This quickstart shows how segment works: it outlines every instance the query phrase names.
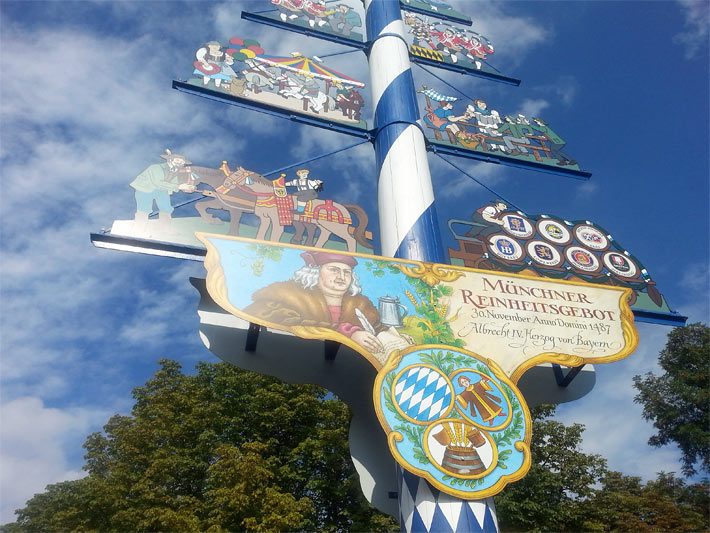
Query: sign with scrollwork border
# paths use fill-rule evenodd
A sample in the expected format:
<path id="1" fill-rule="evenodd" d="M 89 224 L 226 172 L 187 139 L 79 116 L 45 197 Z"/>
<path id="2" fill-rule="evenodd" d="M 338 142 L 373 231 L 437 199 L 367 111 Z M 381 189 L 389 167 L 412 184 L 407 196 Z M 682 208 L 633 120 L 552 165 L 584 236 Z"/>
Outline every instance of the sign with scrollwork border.
<path id="1" fill-rule="evenodd" d="M 373 393 L 374 405 L 394 458 L 405 469 L 423 477 L 444 492 L 470 500 L 496 495 L 505 485 L 524 476 L 530 466 L 531 419 L 526 404 L 515 384 L 525 371 L 540 363 L 553 362 L 571 366 L 615 361 L 632 353 L 639 341 L 627 300 L 631 289 L 455 267 L 211 234 L 196 234 L 206 247 L 207 288 L 214 301 L 228 312 L 250 322 L 306 338 L 338 341 L 364 356 L 378 371 Z"/>

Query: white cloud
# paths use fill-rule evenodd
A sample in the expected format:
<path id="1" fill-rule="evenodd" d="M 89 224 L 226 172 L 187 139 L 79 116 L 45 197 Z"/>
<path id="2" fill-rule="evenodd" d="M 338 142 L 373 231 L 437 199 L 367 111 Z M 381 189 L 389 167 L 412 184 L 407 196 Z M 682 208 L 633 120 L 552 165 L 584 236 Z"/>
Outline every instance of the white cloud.
<path id="1" fill-rule="evenodd" d="M 528 99 L 523 100 L 520 106 L 518 113 L 525 115 L 527 117 L 541 117 L 541 112 L 548 108 L 550 104 L 547 100 L 541 99 Z"/>
<path id="2" fill-rule="evenodd" d="M 651 371 L 659 373 L 657 361 L 658 355 L 665 345 L 666 337 L 670 329 L 664 326 L 636 323 L 640 336 L 639 348 L 625 360 L 605 365 L 595 365 L 597 376 L 595 388 L 585 398 L 559 406 L 557 418 L 567 424 L 575 422 L 584 424 L 587 428 L 583 435 L 582 451 L 599 454 L 608 460 L 610 469 L 621 471 L 628 475 L 637 475 L 646 480 L 654 478 L 657 471 L 680 472 L 679 451 L 675 446 L 667 446 L 659 449 L 648 446 L 647 441 L 655 431 L 652 424 L 643 420 L 641 406 L 633 401 L 637 391 L 633 387 L 632 377 Z"/>
<path id="3" fill-rule="evenodd" d="M 26 500 L 36 493 L 42 492 L 47 484 L 81 478 L 85 473 L 76 470 L 69 464 L 68 455 L 79 449 L 92 426 L 106 418 L 107 412 L 85 408 L 70 408 L 60 409 L 47 407 L 39 397 L 22 397 L 3 404 L 0 409 L 0 419 L 2 423 L 2 444 L 0 452 L 1 471 L 0 478 L 1 494 L 0 523 L 14 521 L 14 510 L 23 506 Z"/>
<path id="4" fill-rule="evenodd" d="M 693 292 L 707 292 L 710 287 L 710 272 L 707 264 L 694 264 L 688 265 L 682 275 L 680 283 L 686 289 Z"/>
<path id="5" fill-rule="evenodd" d="M 599 187 L 597 182 L 589 181 L 585 181 L 578 185 L 575 190 L 577 199 L 588 199 L 598 191 Z"/>
<path id="6" fill-rule="evenodd" d="M 693 59 L 702 49 L 708 47 L 708 40 L 710 25 L 710 3 L 706 0 L 676 0 L 685 18 L 684 25 L 684 30 L 674 36 L 674 42 L 685 47 L 685 59 Z"/>
<path id="7" fill-rule="evenodd" d="M 479 184 L 468 176 L 462 173 L 438 157 L 430 157 L 432 174 L 435 178 L 435 188 L 437 196 L 446 199 L 460 198 L 473 191 L 478 191 L 488 199 L 492 199 L 496 195 L 487 191 Z M 453 159 L 454 163 L 475 178 L 491 188 L 500 183 L 504 180 L 505 168 L 500 166 L 482 162 L 466 161 L 459 159 Z"/>
<path id="8" fill-rule="evenodd" d="M 574 101 L 579 87 L 577 80 L 573 76 L 567 75 L 562 75 L 557 77 L 554 83 L 534 87 L 535 91 L 543 93 L 543 94 L 547 100 L 553 99 L 558 102 L 562 103 L 566 107 L 570 107 Z"/>
<path id="9" fill-rule="evenodd" d="M 512 4 L 490 1 L 475 3 L 475 9 L 471 9 L 472 4 L 463 2 L 456 4 L 460 10 L 469 14 L 473 20 L 472 28 L 490 39 L 496 51 L 490 58 L 490 62 L 498 68 L 502 66 L 512 68 L 522 63 L 527 55 L 532 52 L 535 46 L 552 38 L 552 30 L 541 25 L 541 21 L 512 14 Z"/>

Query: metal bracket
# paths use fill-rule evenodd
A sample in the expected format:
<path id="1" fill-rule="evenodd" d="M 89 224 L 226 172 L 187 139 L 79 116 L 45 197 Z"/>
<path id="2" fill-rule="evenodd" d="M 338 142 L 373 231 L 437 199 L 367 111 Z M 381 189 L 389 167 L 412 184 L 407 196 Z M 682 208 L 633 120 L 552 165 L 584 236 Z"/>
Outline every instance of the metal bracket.
<path id="1" fill-rule="evenodd" d="M 256 349 L 259 335 L 261 328 L 260 324 L 250 323 L 248 328 L 246 340 L 245 345 L 245 351 L 250 352 L 254 352 Z"/>
<path id="2" fill-rule="evenodd" d="M 564 375 L 561 366 L 558 364 L 552 364 L 553 369 L 558 386 L 563 387 L 567 387 L 575 378 L 583 368 L 585 365 L 583 364 L 577 367 L 574 367 L 569 370 L 566 375 Z"/>
<path id="3" fill-rule="evenodd" d="M 336 357 L 339 348 L 341 344 L 339 342 L 331 340 L 324 340 L 324 356 L 326 361 L 334 361 Z"/>

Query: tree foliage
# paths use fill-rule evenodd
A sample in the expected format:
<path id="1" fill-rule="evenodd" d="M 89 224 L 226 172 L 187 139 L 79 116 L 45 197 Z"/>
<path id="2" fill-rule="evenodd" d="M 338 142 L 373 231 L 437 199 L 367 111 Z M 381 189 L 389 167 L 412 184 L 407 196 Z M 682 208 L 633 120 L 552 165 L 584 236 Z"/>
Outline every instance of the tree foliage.
<path id="1" fill-rule="evenodd" d="M 608 470 L 604 459 L 597 455 L 586 454 L 579 451 L 582 440 L 583 426 L 578 424 L 566 426 L 549 418 L 555 413 L 553 406 L 541 406 L 533 411 L 534 424 L 532 448 L 532 466 L 529 474 L 520 481 L 507 487 L 496 499 L 499 523 L 502 531 L 705 531 L 710 530 L 710 488 L 706 482 L 687 485 L 671 473 L 659 473 L 657 479 L 643 484 L 639 478 Z"/>
<path id="2" fill-rule="evenodd" d="M 551 531 L 581 531 L 585 518 L 584 502 L 594 494 L 594 484 L 600 482 L 606 470 L 606 461 L 598 455 L 588 455 L 577 450 L 582 441 L 583 426 L 579 424 L 567 426 L 550 418 L 556 409 L 552 406 L 544 405 L 533 410 L 532 466 L 529 473 L 522 480 L 507 487 L 496 499 L 499 522 L 502 530 L 526 531 L 532 530 Z"/>
<path id="3" fill-rule="evenodd" d="M 674 442 L 680 447 L 682 453 L 683 473 L 688 476 L 695 474 L 699 470 L 710 474 L 710 328 L 699 322 L 675 329 L 668 335 L 667 344 L 660 354 L 659 363 L 664 372 L 660 377 L 651 373 L 634 377 L 634 386 L 639 392 L 634 400 L 644 406 L 643 415 L 646 420 L 652 421 L 658 432 L 649 439 L 649 445 L 658 447 Z"/>
<path id="4" fill-rule="evenodd" d="M 112 416 L 101 433 L 92 434 L 85 441 L 87 477 L 79 480 L 50 485 L 44 493 L 34 496 L 18 514 L 18 522 L 7 531 L 222 531 L 365 530 L 369 531 L 397 529 L 396 522 L 369 507 L 363 496 L 348 451 L 349 412 L 343 403 L 327 397 L 324 389 L 307 385 L 289 385 L 271 378 L 243 371 L 226 364 L 199 364 L 195 376 L 184 375 L 178 363 L 164 360 L 154 378 L 134 391 L 135 404 L 130 416 Z"/>
<path id="5" fill-rule="evenodd" d="M 86 531 L 398 531 L 396 521 L 370 508 L 363 497 L 348 451 L 348 408 L 317 386 L 290 385 L 225 364 L 198 364 L 196 375 L 185 375 L 176 362 L 164 360 L 154 377 L 134 391 L 135 404 L 130 416 L 112 416 L 101 433 L 91 434 L 85 441 L 86 478 L 50 485 L 17 512 L 18 522 L 0 527 L 4 533 Z M 660 473 L 657 479 L 643 484 L 640 479 L 607 470 L 604 458 L 580 452 L 584 427 L 578 424 L 567 426 L 552 419 L 555 407 L 543 406 L 533 410 L 532 468 L 528 475 L 495 498 L 502 531 L 691 531 L 710 530 L 707 482 L 690 485 L 670 474 Z"/>

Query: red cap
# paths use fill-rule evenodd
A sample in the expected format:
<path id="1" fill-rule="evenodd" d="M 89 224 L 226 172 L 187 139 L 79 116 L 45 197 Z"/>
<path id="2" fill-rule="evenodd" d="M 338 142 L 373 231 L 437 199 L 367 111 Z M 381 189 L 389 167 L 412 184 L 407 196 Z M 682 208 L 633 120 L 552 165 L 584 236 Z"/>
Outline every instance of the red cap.
<path id="1" fill-rule="evenodd" d="M 353 269 L 357 264 L 355 257 L 327 252 L 305 252 L 300 255 L 309 267 L 320 266 L 327 263 L 339 262 L 348 265 Z"/>

